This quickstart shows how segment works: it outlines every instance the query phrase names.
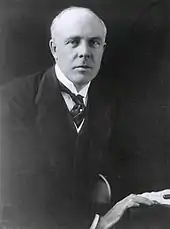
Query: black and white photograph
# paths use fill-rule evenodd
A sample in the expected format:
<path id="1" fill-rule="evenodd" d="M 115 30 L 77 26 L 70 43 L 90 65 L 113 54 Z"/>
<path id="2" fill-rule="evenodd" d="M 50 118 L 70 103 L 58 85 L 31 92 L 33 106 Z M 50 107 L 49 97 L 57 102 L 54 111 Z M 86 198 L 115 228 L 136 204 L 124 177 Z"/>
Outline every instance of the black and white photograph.
<path id="1" fill-rule="evenodd" d="M 44 0 L 0 0 L 0 229 L 170 229 L 170 223 L 170 0 L 76 0 L 70 1 Z"/>

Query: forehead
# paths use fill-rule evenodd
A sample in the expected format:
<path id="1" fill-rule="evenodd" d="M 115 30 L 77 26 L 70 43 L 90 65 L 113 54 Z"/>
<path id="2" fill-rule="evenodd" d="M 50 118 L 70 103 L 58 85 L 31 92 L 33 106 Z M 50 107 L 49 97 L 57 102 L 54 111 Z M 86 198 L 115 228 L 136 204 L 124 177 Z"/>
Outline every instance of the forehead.
<path id="1" fill-rule="evenodd" d="M 62 15 L 61 16 L 55 26 L 55 30 L 56 30 L 58 36 L 65 38 L 72 36 L 95 37 L 102 37 L 100 38 L 104 39 L 104 28 L 102 24 L 97 16 L 92 14 L 91 12 L 87 12 L 82 10 L 73 10 L 71 11 L 66 13 Z"/>

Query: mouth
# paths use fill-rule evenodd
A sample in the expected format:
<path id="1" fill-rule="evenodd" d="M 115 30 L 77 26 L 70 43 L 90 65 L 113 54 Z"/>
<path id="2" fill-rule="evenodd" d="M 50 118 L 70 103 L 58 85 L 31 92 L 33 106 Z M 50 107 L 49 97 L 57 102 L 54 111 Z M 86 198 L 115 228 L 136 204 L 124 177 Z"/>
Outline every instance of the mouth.
<path id="1" fill-rule="evenodd" d="M 89 70 L 93 68 L 87 65 L 80 65 L 78 66 L 73 67 L 73 69 L 84 70 Z"/>

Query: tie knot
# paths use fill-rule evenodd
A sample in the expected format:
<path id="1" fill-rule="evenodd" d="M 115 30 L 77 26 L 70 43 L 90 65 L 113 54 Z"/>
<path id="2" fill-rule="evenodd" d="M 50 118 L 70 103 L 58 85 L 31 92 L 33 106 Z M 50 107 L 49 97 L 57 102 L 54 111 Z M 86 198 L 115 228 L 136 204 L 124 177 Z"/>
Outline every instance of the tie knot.
<path id="1" fill-rule="evenodd" d="M 79 99 L 79 100 L 83 102 L 83 96 L 79 94 L 78 93 L 76 97 Z"/>
<path id="2" fill-rule="evenodd" d="M 64 92 L 70 95 L 71 99 L 73 100 L 75 104 L 71 110 L 70 112 L 74 122 L 75 123 L 77 127 L 79 127 L 85 117 L 85 113 L 86 109 L 84 108 L 86 108 L 83 100 L 83 96 L 79 94 L 76 95 L 70 91 L 67 87 L 60 82 L 59 83 L 61 92 Z"/>
<path id="3" fill-rule="evenodd" d="M 84 106 L 83 96 L 79 94 L 77 95 L 76 95 L 74 99 L 73 99 L 76 104 L 79 105 L 83 106 L 84 108 L 85 104 Z"/>
<path id="4" fill-rule="evenodd" d="M 70 96 L 74 102 L 75 104 L 80 105 L 84 107 L 85 106 L 83 100 L 83 96 L 79 95 L 81 94 L 76 95 L 72 92 L 71 91 L 70 89 L 69 89 L 59 81 L 59 84 L 61 92 L 64 92 L 70 95 Z"/>

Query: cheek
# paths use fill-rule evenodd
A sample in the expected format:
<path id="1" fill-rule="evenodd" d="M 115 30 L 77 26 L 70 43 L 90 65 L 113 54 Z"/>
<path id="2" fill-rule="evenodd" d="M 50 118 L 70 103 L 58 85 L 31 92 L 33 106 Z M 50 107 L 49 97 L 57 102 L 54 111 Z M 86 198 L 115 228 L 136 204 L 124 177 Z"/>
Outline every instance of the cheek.
<path id="1" fill-rule="evenodd" d="M 71 59 L 71 56 L 69 51 L 65 49 L 61 50 L 58 54 L 58 59 L 61 64 L 62 62 L 62 65 L 68 65 Z"/>
<path id="2" fill-rule="evenodd" d="M 60 49 L 58 52 L 59 59 L 65 59 L 63 58 L 67 57 L 67 50 L 63 48 L 64 49 Z"/>
<path id="3" fill-rule="evenodd" d="M 103 50 L 96 50 L 96 52 L 94 52 L 94 58 L 96 61 L 96 63 L 100 63 L 103 55 Z"/>
<path id="4" fill-rule="evenodd" d="M 75 56 L 75 54 L 74 50 L 70 49 L 66 48 L 68 49 L 64 49 L 62 53 L 63 62 L 64 61 L 71 63 L 73 60 Z"/>
<path id="5" fill-rule="evenodd" d="M 103 54 L 102 56 L 102 53 L 98 53 L 97 55 L 96 53 L 94 57 L 95 63 L 97 66 L 100 65 L 102 58 Z"/>

